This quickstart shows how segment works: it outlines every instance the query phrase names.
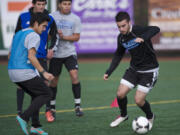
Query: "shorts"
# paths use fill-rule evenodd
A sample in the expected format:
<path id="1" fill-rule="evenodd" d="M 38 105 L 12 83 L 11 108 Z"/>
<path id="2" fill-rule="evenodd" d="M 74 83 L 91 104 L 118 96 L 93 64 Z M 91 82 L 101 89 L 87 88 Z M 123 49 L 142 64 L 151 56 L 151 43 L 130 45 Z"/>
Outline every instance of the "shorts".
<path id="1" fill-rule="evenodd" d="M 77 57 L 76 55 L 71 55 L 71 56 L 64 58 L 53 58 L 50 60 L 49 71 L 51 73 L 55 76 L 59 76 L 61 73 L 63 64 L 64 64 L 66 68 L 68 71 L 68 72 L 75 69 L 78 70 L 78 66 Z"/>
<path id="2" fill-rule="evenodd" d="M 148 72 L 142 73 L 141 71 L 141 73 L 136 71 L 131 68 L 130 68 L 128 69 L 127 69 L 123 77 L 120 82 L 121 83 L 127 86 L 131 89 L 137 86 L 137 90 L 141 91 L 145 93 L 148 93 L 154 86 L 157 80 L 158 76 L 158 69 L 152 72 Z"/>

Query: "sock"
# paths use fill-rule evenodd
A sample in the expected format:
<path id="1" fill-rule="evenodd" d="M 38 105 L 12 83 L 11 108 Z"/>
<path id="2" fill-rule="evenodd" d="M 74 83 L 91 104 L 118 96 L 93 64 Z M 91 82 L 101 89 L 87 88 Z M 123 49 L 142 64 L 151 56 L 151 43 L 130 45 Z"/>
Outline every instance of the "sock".
<path id="1" fill-rule="evenodd" d="M 122 117 L 125 117 L 127 114 L 127 96 L 125 97 L 122 99 L 121 100 L 118 96 L 117 99 L 118 103 L 121 114 Z"/>
<path id="2" fill-rule="evenodd" d="M 50 108 L 55 110 L 56 98 L 57 91 L 57 87 L 50 87 L 53 93 L 50 103 Z"/>
<path id="3" fill-rule="evenodd" d="M 49 100 L 46 104 L 46 112 L 50 110 L 51 108 L 50 102 Z"/>
<path id="4" fill-rule="evenodd" d="M 80 107 L 81 99 L 81 87 L 80 83 L 76 84 L 72 84 L 72 89 L 74 97 L 75 107 Z"/>
<path id="5" fill-rule="evenodd" d="M 21 114 L 22 112 L 23 103 L 24 97 L 24 93 L 23 89 L 19 88 L 17 88 L 17 94 L 16 92 L 17 100 L 17 108 L 18 114 Z"/>
<path id="6" fill-rule="evenodd" d="M 145 101 L 145 104 L 141 107 L 140 107 L 142 111 L 146 114 L 147 119 L 151 119 L 153 116 L 153 114 L 151 110 L 150 103 L 149 105 L 148 101 Z"/>

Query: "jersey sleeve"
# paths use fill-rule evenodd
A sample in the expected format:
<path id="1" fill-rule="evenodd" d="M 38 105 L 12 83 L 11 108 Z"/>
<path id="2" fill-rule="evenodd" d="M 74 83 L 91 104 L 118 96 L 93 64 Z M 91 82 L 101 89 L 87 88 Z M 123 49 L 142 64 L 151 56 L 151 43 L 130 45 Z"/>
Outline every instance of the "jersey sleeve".
<path id="1" fill-rule="evenodd" d="M 51 43 L 49 49 L 51 49 L 56 45 L 58 41 L 56 40 L 58 40 L 57 37 L 57 27 L 55 22 L 53 18 L 54 17 L 51 17 L 52 21 L 52 23 L 50 29 L 49 34 L 51 38 Z"/>
<path id="2" fill-rule="evenodd" d="M 78 16 L 75 20 L 75 25 L 73 34 L 74 33 L 81 33 L 82 26 L 81 21 L 79 17 Z"/>
<path id="3" fill-rule="evenodd" d="M 158 33 L 160 32 L 160 28 L 156 26 L 148 26 L 144 27 L 140 26 L 136 26 L 134 27 L 135 29 L 135 33 L 139 34 L 137 36 L 144 39 L 145 41 L 148 40 L 149 40 Z"/>
<path id="4" fill-rule="evenodd" d="M 19 16 L 15 30 L 15 33 L 22 29 L 21 24 L 21 16 Z"/>
<path id="5" fill-rule="evenodd" d="M 29 34 L 28 34 L 26 38 L 25 39 L 25 46 L 28 50 L 32 48 L 35 48 L 37 50 L 40 44 L 40 37 L 37 33 L 33 32 Z"/>
<path id="6" fill-rule="evenodd" d="M 116 69 L 120 62 L 125 53 L 125 49 L 126 50 L 121 44 L 119 40 L 120 40 L 120 37 L 118 37 L 118 41 L 116 42 L 118 42 L 118 46 L 114 54 L 113 58 L 109 67 L 106 72 L 106 75 L 107 73 L 109 77 L 115 69 Z"/>

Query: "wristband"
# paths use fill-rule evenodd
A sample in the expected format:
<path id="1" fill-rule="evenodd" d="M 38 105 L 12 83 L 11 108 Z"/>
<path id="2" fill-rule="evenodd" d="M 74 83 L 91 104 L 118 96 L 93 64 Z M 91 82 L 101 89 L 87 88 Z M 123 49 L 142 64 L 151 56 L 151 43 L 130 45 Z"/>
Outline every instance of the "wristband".
<path id="1" fill-rule="evenodd" d="M 43 68 L 43 71 L 39 73 L 42 74 L 45 72 L 46 72 Z"/>

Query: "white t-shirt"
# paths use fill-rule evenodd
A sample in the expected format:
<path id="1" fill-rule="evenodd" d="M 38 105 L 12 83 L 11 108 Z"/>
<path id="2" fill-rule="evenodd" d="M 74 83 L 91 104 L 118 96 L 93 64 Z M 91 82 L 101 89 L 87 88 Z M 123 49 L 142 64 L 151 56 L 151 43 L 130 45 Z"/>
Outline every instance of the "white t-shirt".
<path id="1" fill-rule="evenodd" d="M 80 18 L 76 15 L 72 13 L 71 13 L 67 15 L 62 14 L 58 11 L 56 11 L 51 14 L 53 17 L 56 23 L 58 29 L 62 30 L 64 36 L 70 36 L 74 34 L 72 33 L 79 33 L 80 35 L 81 29 L 81 22 Z M 59 43 L 57 47 L 57 50 L 55 51 L 54 56 L 56 58 L 63 58 L 67 57 L 71 55 L 77 55 L 76 53 L 76 49 L 74 43 L 74 42 L 62 40 L 59 37 Z"/>

